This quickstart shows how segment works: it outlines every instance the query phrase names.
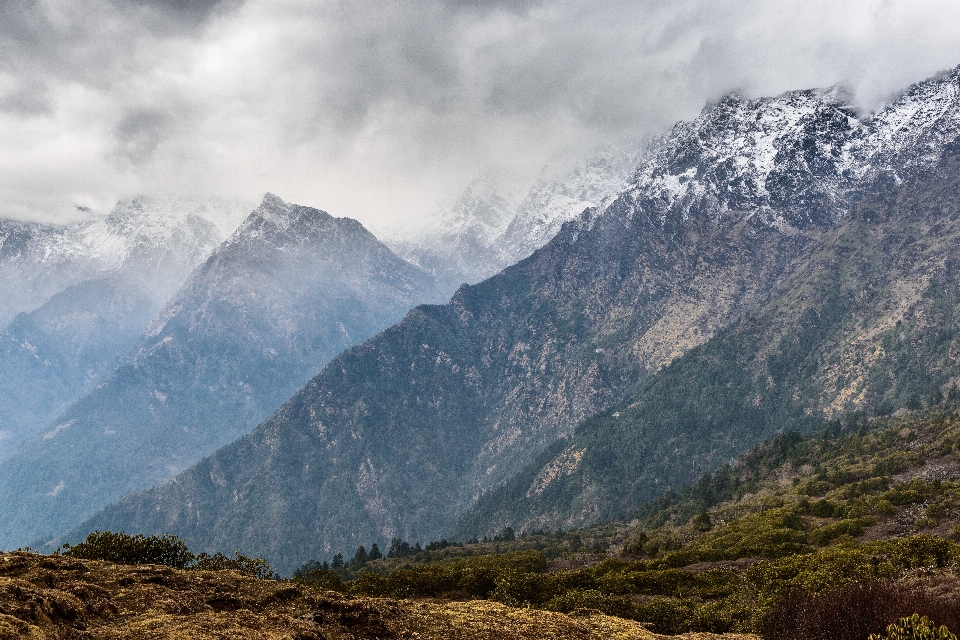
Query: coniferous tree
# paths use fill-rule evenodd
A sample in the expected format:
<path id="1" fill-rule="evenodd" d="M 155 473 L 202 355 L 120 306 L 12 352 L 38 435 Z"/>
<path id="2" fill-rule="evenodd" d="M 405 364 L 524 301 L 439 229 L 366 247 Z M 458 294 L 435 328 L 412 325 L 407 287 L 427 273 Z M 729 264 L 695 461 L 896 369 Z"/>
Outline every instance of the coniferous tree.
<path id="1" fill-rule="evenodd" d="M 387 556 L 389 558 L 402 558 L 411 555 L 412 550 L 408 542 L 403 541 L 398 538 L 393 538 L 391 541 Z"/>
<path id="2" fill-rule="evenodd" d="M 384 558 L 377 544 L 372 542 L 371 548 L 367 556 L 367 560 L 370 561 L 378 560 Z"/>
<path id="3" fill-rule="evenodd" d="M 364 567 L 368 560 L 368 555 L 365 547 L 361 544 L 357 549 L 353 558 L 350 563 L 350 569 L 358 569 Z"/>

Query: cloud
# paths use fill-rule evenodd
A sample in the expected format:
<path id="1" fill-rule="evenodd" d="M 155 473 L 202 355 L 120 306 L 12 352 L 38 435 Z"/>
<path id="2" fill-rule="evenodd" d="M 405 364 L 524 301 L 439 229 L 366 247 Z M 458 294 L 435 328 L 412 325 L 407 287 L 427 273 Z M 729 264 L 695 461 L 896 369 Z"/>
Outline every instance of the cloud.
<path id="1" fill-rule="evenodd" d="M 134 109 L 124 113 L 114 128 L 114 135 L 116 142 L 116 157 L 122 161 L 126 161 L 135 166 L 143 165 L 154 156 L 157 147 L 164 138 L 171 132 L 173 124 L 173 117 L 166 112 L 156 109 L 147 108 L 145 109 Z"/>
<path id="2" fill-rule="evenodd" d="M 57 2 L 0 2 L 0 215 L 54 219 L 81 205 L 104 209 L 117 197 L 140 193 L 214 193 L 252 197 L 269 190 L 293 200 L 372 222 L 418 215 L 491 164 L 532 176 L 560 147 L 587 148 L 598 142 L 649 135 L 696 115 L 705 104 L 734 89 L 748 96 L 773 95 L 790 89 L 845 83 L 867 111 L 912 83 L 960 63 L 960 4 L 951 1 L 711 0 L 527 0 L 425 0 L 416 4 L 371 0 L 310 1 L 64 0 Z"/>

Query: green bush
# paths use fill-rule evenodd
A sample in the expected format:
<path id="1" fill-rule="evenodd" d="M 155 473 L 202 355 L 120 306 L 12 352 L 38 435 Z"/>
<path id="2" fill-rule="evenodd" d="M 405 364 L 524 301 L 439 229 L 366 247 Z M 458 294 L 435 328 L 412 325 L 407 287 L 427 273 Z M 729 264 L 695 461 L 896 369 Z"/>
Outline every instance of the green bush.
<path id="1" fill-rule="evenodd" d="M 276 577 L 269 563 L 261 557 L 251 558 L 236 551 L 233 558 L 218 553 L 213 555 L 203 553 L 196 555 L 190 551 L 185 541 L 176 536 L 169 534 L 159 537 L 155 535 L 146 536 L 142 534 L 130 535 L 123 532 L 98 531 L 89 534 L 83 542 L 76 545 L 64 544 L 57 552 L 80 559 L 99 560 L 131 565 L 152 564 L 163 565 L 180 569 L 188 568 L 202 570 L 232 570 L 261 579 L 272 579 Z"/>
<path id="2" fill-rule="evenodd" d="M 871 634 L 868 640 L 957 640 L 957 636 L 949 631 L 946 626 L 936 627 L 934 623 L 928 618 L 915 613 L 909 617 L 902 618 L 897 622 L 887 627 L 885 634 Z"/>
<path id="3" fill-rule="evenodd" d="M 205 552 L 196 557 L 192 568 L 199 570 L 211 570 L 215 571 L 228 570 L 237 571 L 244 574 L 261 579 L 272 579 L 277 578 L 269 563 L 261 557 L 253 558 L 242 555 L 238 549 L 232 559 L 220 553 L 209 555 Z"/>
<path id="4" fill-rule="evenodd" d="M 857 518 L 853 519 L 845 519 L 835 522 L 827 524 L 812 531 L 809 535 L 809 540 L 811 544 L 818 546 L 823 546 L 834 540 L 846 535 L 853 537 L 858 537 L 864 534 L 864 526 L 869 526 L 876 523 L 874 520 L 867 518 Z"/>
<path id="5" fill-rule="evenodd" d="M 911 568 L 927 566 L 944 567 L 952 561 L 956 554 L 957 545 L 946 539 L 934 537 L 927 535 L 919 535 L 894 541 L 895 546 L 893 555 L 896 562 L 904 568 Z"/>
<path id="6" fill-rule="evenodd" d="M 662 598 L 658 597 L 639 607 L 636 617 L 638 621 L 652 623 L 657 633 L 667 635 L 675 635 L 691 630 L 697 607 L 692 601 L 667 598 Z"/>
<path id="7" fill-rule="evenodd" d="M 169 534 L 159 537 L 152 535 L 148 537 L 138 534 L 132 536 L 122 532 L 98 531 L 89 534 L 83 542 L 73 546 L 65 543 L 60 550 L 64 555 L 82 559 L 107 561 L 122 564 L 157 564 L 177 568 L 185 568 L 196 560 L 196 556 L 190 551 L 182 539 Z"/>
<path id="8" fill-rule="evenodd" d="M 680 593 L 692 591 L 698 583 L 697 576 L 689 572 L 672 569 L 623 572 L 611 572 L 598 579 L 598 588 L 608 593 L 618 594 L 673 595 Z"/>
<path id="9" fill-rule="evenodd" d="M 596 590 L 584 590 L 572 589 L 554 597 L 544 605 L 544 609 L 564 613 L 570 613 L 579 609 L 592 609 L 600 611 L 605 614 L 630 619 L 637 619 L 639 614 L 639 607 L 627 597 L 615 596 Z"/>
<path id="10" fill-rule="evenodd" d="M 293 578 L 293 582 L 300 582 L 312 585 L 321 589 L 332 591 L 342 592 L 346 590 L 343 581 L 337 572 L 329 569 L 315 569 L 303 572 L 299 575 Z"/>

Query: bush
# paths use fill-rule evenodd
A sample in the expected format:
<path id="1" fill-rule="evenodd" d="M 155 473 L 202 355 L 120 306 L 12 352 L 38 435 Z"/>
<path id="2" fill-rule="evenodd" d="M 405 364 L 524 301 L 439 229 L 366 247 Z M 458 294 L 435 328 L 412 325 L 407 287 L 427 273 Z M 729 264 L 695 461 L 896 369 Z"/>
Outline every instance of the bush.
<path id="1" fill-rule="evenodd" d="M 204 552 L 197 556 L 194 564 L 191 568 L 202 570 L 232 570 L 261 579 L 272 579 L 276 577 L 269 563 L 261 557 L 251 558 L 243 555 L 237 550 L 233 558 L 217 553 L 211 556 Z"/>
<path id="2" fill-rule="evenodd" d="M 312 585 L 321 589 L 332 591 L 342 592 L 346 590 L 345 586 L 341 578 L 337 572 L 329 569 L 311 569 L 300 573 L 293 578 L 293 582 L 300 582 Z"/>
<path id="3" fill-rule="evenodd" d="M 196 560 L 196 556 L 190 551 L 182 539 L 169 534 L 159 537 L 153 535 L 146 537 L 141 534 L 131 536 L 122 532 L 98 531 L 89 534 L 85 541 L 74 546 L 65 543 L 60 550 L 64 555 L 82 559 L 107 561 L 122 564 L 157 564 L 177 568 L 185 568 Z"/>
<path id="4" fill-rule="evenodd" d="M 570 613 L 580 609 L 591 609 L 600 611 L 605 614 L 624 618 L 637 619 L 639 614 L 639 607 L 628 598 L 620 596 L 614 596 L 595 590 L 582 590 L 572 589 L 552 599 L 543 607 L 547 610 L 565 613 Z"/>
<path id="5" fill-rule="evenodd" d="M 960 606 L 955 603 L 934 598 L 922 592 L 908 590 L 901 586 L 887 582 L 851 583 L 815 595 L 799 590 L 789 591 L 764 616 L 759 629 L 764 640 L 862 640 L 872 634 L 882 633 L 892 622 L 916 611 L 955 624 L 960 616 Z"/>
<path id="6" fill-rule="evenodd" d="M 671 635 L 676 635 L 691 629 L 696 612 L 696 607 L 691 601 L 657 597 L 652 599 L 647 603 L 639 608 L 635 619 L 644 622 L 652 623 L 655 631 L 660 634 Z"/>
<path id="7" fill-rule="evenodd" d="M 872 634 L 868 640 L 957 640 L 957 636 L 952 633 L 944 626 L 937 628 L 929 618 L 915 613 L 909 617 L 901 618 L 898 622 L 887 627 L 885 635 Z"/>
<path id="8" fill-rule="evenodd" d="M 649 540 L 649 536 L 645 532 L 641 531 L 631 535 L 626 539 L 623 550 L 624 555 L 641 555 L 645 554 L 644 547 Z"/>
<path id="9" fill-rule="evenodd" d="M 924 535 L 920 535 L 898 540 L 896 544 L 895 558 L 899 564 L 905 568 L 928 566 L 943 567 L 950 563 L 955 553 L 956 545 L 945 539 Z"/>
<path id="10" fill-rule="evenodd" d="M 221 570 L 233 570 L 260 579 L 272 579 L 276 577 L 269 563 L 261 557 L 251 558 L 236 551 L 233 559 L 220 553 L 212 555 L 202 552 L 199 556 L 192 553 L 184 540 L 169 534 L 162 536 L 137 534 L 132 536 L 123 532 L 98 531 L 89 534 L 83 542 L 73 546 L 65 544 L 57 551 L 65 555 L 81 559 L 106 561 L 130 565 L 152 564 L 163 565 L 178 569 Z"/>
<path id="11" fill-rule="evenodd" d="M 863 535 L 865 526 L 870 526 L 876 522 L 868 518 L 856 518 L 854 519 L 845 519 L 835 522 L 827 524 L 812 531 L 809 535 L 809 539 L 810 543 L 818 546 L 823 546 L 834 540 L 847 535 L 855 538 Z"/>

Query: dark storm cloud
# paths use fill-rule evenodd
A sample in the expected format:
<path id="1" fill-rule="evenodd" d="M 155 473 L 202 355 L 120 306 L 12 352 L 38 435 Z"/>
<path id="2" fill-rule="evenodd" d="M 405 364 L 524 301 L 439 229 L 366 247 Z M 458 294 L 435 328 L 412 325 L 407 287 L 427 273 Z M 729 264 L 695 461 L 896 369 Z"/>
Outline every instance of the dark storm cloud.
<path id="1" fill-rule="evenodd" d="M 950 1 L 716 0 L 425 0 L 416 3 L 375 0 L 190 1 L 186 0 L 66 0 L 43 2 L 0 0 L 0 194 L 0 213 L 53 211 L 55 203 L 95 206 L 127 193 L 173 190 L 249 195 L 268 190 L 340 213 L 365 218 L 416 214 L 492 163 L 535 174 L 543 160 L 564 146 L 583 150 L 597 142 L 659 133 L 732 89 L 753 96 L 838 83 L 849 85 L 865 109 L 879 104 L 892 93 L 960 61 L 960 3 Z"/>

